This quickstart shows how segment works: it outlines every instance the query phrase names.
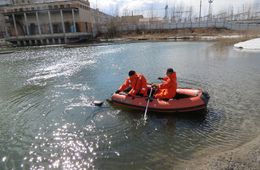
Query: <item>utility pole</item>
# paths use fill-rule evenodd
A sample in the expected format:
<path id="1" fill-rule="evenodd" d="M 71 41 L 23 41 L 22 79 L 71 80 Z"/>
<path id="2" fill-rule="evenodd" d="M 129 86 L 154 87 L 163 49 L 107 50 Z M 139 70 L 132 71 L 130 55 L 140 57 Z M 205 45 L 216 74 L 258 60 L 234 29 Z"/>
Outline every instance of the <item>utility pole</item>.
<path id="1" fill-rule="evenodd" d="M 202 4 L 202 0 L 200 0 L 200 5 L 199 18 L 199 24 L 201 21 L 201 14 Z"/>
<path id="2" fill-rule="evenodd" d="M 164 19 L 167 20 L 168 18 L 168 4 L 166 4 L 165 9 L 165 14 Z"/>
<path id="3" fill-rule="evenodd" d="M 152 3 L 151 10 L 151 17 L 153 20 L 154 16 L 154 7 Z"/>

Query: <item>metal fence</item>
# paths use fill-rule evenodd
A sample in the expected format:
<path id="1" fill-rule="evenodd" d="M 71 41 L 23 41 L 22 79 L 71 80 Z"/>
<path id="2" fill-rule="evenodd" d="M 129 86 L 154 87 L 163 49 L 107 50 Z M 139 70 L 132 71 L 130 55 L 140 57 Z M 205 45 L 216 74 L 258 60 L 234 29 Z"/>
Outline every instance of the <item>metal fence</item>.
<path id="1" fill-rule="evenodd" d="M 183 29 L 203 28 L 224 28 L 234 30 L 260 30 L 260 19 L 259 22 L 247 22 L 227 21 L 213 21 L 193 22 L 188 22 L 168 23 L 149 23 L 141 24 L 143 23 L 135 24 L 121 24 L 117 27 L 117 31 L 127 31 L 146 30 L 164 30 Z M 102 31 L 101 29 L 101 32 L 107 32 L 107 30 L 104 26 Z"/>
<path id="2" fill-rule="evenodd" d="M 247 12 L 239 13 L 238 14 L 224 15 L 218 15 L 210 17 L 208 16 L 203 17 L 199 18 L 184 18 L 176 20 L 177 19 L 173 20 L 169 19 L 170 20 L 153 21 L 153 18 L 147 19 L 149 21 L 136 23 L 135 24 L 131 23 L 124 23 L 116 21 L 113 21 L 115 25 L 113 25 L 116 29 L 116 31 L 123 31 L 152 30 L 165 30 L 182 29 L 205 28 L 224 28 L 232 30 L 260 30 L 260 11 L 256 11 L 252 13 Z M 105 33 L 110 29 L 109 23 L 107 27 L 107 25 L 99 26 L 97 31 Z"/>

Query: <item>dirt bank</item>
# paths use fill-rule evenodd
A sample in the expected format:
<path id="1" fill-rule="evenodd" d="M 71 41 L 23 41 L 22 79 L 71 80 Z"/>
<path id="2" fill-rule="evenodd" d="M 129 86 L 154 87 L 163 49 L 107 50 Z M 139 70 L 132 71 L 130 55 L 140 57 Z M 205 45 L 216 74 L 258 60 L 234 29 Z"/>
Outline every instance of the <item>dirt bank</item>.
<path id="1" fill-rule="evenodd" d="M 258 137 L 251 141 L 243 145 L 232 150 L 230 150 L 223 152 L 214 154 L 214 152 L 209 156 L 202 158 L 197 159 L 191 162 L 186 169 L 199 170 L 259 170 L 260 166 L 260 136 L 258 136 Z"/>
<path id="2" fill-rule="evenodd" d="M 179 40 L 177 39 L 190 40 L 210 40 L 227 39 L 231 39 L 243 37 L 255 37 L 259 35 L 260 31 L 237 31 L 225 29 L 217 28 L 210 28 L 206 29 L 203 28 L 199 29 L 186 29 L 164 30 L 160 30 L 142 31 L 122 32 L 114 34 L 112 36 L 108 34 L 101 35 L 96 38 L 105 40 L 108 39 L 118 39 L 138 41 L 139 40 L 163 40 L 174 39 Z"/>

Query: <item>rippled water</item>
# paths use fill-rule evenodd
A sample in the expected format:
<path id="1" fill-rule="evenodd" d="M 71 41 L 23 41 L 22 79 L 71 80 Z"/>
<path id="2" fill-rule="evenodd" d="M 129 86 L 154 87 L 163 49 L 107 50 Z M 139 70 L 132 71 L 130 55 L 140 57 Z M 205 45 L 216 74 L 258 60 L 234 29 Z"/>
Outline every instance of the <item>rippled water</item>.
<path id="1" fill-rule="evenodd" d="M 259 134 L 260 89 L 260 53 L 237 51 L 231 47 L 215 48 L 212 43 L 202 42 L 159 42 L 153 43 L 141 43 L 125 44 L 68 49 L 58 48 L 27 49 L 13 54 L 0 55 L 0 149 L 0 169 L 78 169 L 82 168 L 91 169 L 165 169 L 182 168 L 195 158 L 196 153 L 209 150 L 217 152 L 235 148 L 251 140 Z M 125 79 L 130 68 L 146 75 L 150 82 L 155 82 L 157 77 L 162 75 L 167 67 L 174 67 L 177 73 L 180 86 L 202 88 L 208 91 L 211 97 L 208 108 L 208 113 L 197 116 L 163 115 L 154 114 L 149 116 L 148 122 L 144 125 L 143 113 L 133 111 L 121 110 L 111 107 L 107 103 L 102 109 L 92 106 L 92 100 L 104 100 L 110 96 Z M 205 152 L 204 156 L 213 154 Z"/>

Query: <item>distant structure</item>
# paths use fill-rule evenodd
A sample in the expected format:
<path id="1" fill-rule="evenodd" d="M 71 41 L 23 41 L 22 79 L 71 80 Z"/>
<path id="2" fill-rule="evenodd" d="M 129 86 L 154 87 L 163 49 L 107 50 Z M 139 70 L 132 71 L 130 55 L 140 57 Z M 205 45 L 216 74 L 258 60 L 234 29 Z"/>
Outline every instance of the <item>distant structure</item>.
<path id="1" fill-rule="evenodd" d="M 257 0 L 255 0 L 255 8 L 256 10 L 260 10 L 260 2 Z"/>
<path id="2" fill-rule="evenodd" d="M 4 15 L 1 14 L 1 7 L 0 10 L 0 39 L 3 38 L 4 38 L 6 30 L 5 32 L 5 20 Z"/>
<path id="3" fill-rule="evenodd" d="M 199 23 L 201 21 L 201 17 L 203 16 L 201 16 L 202 8 L 202 0 L 200 0 L 200 4 L 199 13 Z"/>
<path id="4" fill-rule="evenodd" d="M 1 0 L 0 2 L 0 6 L 11 5 L 12 3 L 12 1 L 10 0 Z"/>
<path id="5" fill-rule="evenodd" d="M 212 18 L 212 6 L 213 0 L 209 0 L 208 3 L 209 3 L 208 16 L 209 20 L 213 19 Z"/>
<path id="6" fill-rule="evenodd" d="M 12 0 L 12 2 L 0 7 L 0 12 L 2 15 L 2 21 L 4 17 L 5 28 L 0 30 L 4 31 L 6 41 L 8 41 L 19 46 L 38 45 L 42 45 L 66 43 L 84 41 L 94 36 L 98 33 L 99 26 L 109 22 L 113 17 L 91 8 L 88 0 L 25 0 Z M 0 22 L 1 20 L 1 14 L 0 16 Z"/>
<path id="7" fill-rule="evenodd" d="M 13 5 L 18 4 L 23 5 L 21 4 L 26 4 L 33 3 L 33 1 L 31 0 L 11 0 L 13 4 Z"/>
<path id="8" fill-rule="evenodd" d="M 119 18 L 119 22 L 123 23 L 124 24 L 137 24 L 141 21 L 140 20 L 144 18 L 143 15 L 132 15 L 130 16 L 123 16 Z"/>
<path id="9" fill-rule="evenodd" d="M 167 20 L 168 20 L 168 4 L 166 4 L 165 9 L 165 14 L 164 19 Z"/>

